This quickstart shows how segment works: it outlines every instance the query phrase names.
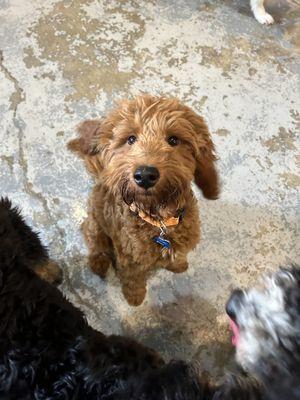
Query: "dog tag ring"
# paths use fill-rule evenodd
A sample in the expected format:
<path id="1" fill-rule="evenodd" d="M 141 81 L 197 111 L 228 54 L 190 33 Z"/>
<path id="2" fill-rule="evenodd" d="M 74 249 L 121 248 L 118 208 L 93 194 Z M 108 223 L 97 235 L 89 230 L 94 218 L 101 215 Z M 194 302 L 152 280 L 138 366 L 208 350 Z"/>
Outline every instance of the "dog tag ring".
<path id="1" fill-rule="evenodd" d="M 162 246 L 164 250 L 165 249 L 169 249 L 171 248 L 171 244 L 169 240 L 165 239 L 164 237 L 166 233 L 166 227 L 164 226 L 160 228 L 160 234 L 159 236 L 155 236 L 153 239 L 154 242 Z"/>

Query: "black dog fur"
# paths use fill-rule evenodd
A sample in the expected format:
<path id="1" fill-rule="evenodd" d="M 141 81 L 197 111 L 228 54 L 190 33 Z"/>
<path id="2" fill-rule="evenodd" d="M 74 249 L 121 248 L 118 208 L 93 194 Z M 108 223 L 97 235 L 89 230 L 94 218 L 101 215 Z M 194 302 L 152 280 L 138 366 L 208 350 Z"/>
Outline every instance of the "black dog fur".
<path id="1" fill-rule="evenodd" d="M 66 300 L 58 289 L 40 278 L 34 271 L 37 266 L 48 261 L 48 254 L 36 234 L 25 223 L 17 209 L 12 207 L 10 201 L 3 198 L 0 202 L 0 400 L 238 400 L 273 400 L 264 386 L 252 377 L 240 375 L 228 377 L 222 385 L 209 385 L 206 379 L 202 379 L 193 367 L 182 361 L 175 361 L 166 364 L 160 356 L 152 350 L 128 338 L 117 336 L 106 336 L 89 327 L 82 313 Z"/>
<path id="2" fill-rule="evenodd" d="M 206 399 L 210 397 L 208 385 L 201 385 L 196 374 L 190 366 L 182 362 L 164 363 L 161 357 L 152 350 L 141 345 L 131 339 L 118 336 L 106 336 L 89 327 L 81 312 L 65 299 L 57 288 L 42 280 L 33 271 L 33 266 L 43 263 L 48 257 L 47 251 L 42 245 L 37 235 L 27 226 L 16 208 L 12 208 L 11 203 L 3 198 L 0 202 L 0 400 L 58 400 L 62 399 L 83 400 L 128 400 L 138 399 L 142 400 L 175 399 L 181 400 Z"/>

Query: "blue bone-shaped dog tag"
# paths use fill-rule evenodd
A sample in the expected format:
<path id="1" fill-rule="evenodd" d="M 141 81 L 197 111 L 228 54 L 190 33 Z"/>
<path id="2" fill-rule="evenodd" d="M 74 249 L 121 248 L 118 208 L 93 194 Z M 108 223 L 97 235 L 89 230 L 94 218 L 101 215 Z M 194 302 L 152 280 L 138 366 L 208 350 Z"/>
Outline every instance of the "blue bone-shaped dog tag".
<path id="1" fill-rule="evenodd" d="M 164 248 L 170 249 L 171 245 L 170 241 L 167 240 L 160 236 L 155 236 L 154 238 L 153 236 L 153 241 L 158 244 L 159 244 Z"/>

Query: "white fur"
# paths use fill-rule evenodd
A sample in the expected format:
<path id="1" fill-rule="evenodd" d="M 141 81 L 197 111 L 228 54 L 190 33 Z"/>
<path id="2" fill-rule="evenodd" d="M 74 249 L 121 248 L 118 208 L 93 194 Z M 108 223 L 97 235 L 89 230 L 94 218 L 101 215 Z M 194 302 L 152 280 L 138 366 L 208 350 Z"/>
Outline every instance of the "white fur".
<path id="1" fill-rule="evenodd" d="M 294 336 L 298 335 L 299 330 L 299 326 L 290 316 L 285 309 L 284 295 L 287 288 L 296 284 L 291 274 L 280 271 L 280 272 L 264 280 L 264 286 L 261 290 L 255 288 L 245 293 L 244 299 L 238 314 L 238 324 L 240 328 L 240 335 L 236 355 L 237 361 L 247 370 L 253 373 L 258 362 L 264 359 L 269 360 L 271 364 L 273 358 L 275 362 L 280 358 L 278 354 L 280 350 L 279 339 L 289 348 L 289 337 L 295 331 Z"/>
<path id="2" fill-rule="evenodd" d="M 255 17 L 259 23 L 260 22 L 262 24 L 272 24 L 274 21 L 273 17 L 269 14 L 266 11 L 264 7 L 264 0 L 251 0 L 250 2 L 251 4 L 251 8 Z"/>

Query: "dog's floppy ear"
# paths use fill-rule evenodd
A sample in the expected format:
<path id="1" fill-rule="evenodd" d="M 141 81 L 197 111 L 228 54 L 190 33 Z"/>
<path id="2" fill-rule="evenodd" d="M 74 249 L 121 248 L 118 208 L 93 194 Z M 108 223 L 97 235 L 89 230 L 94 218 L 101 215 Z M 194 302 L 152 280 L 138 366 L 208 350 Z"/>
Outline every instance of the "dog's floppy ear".
<path id="1" fill-rule="evenodd" d="M 207 126 L 203 118 L 199 116 L 191 110 L 189 110 L 189 120 L 192 124 L 197 134 L 197 142 L 196 163 L 196 167 L 194 177 L 195 182 L 207 199 L 217 199 L 219 195 L 219 179 L 217 170 L 215 164 L 217 158 L 215 154 L 215 149 Z"/>
<path id="2" fill-rule="evenodd" d="M 101 124 L 105 118 L 99 118 L 101 119 L 87 120 L 83 122 L 78 125 L 77 130 L 79 137 L 68 142 L 68 148 L 82 157 L 96 155 L 99 151 L 99 140 L 101 133 Z"/>

